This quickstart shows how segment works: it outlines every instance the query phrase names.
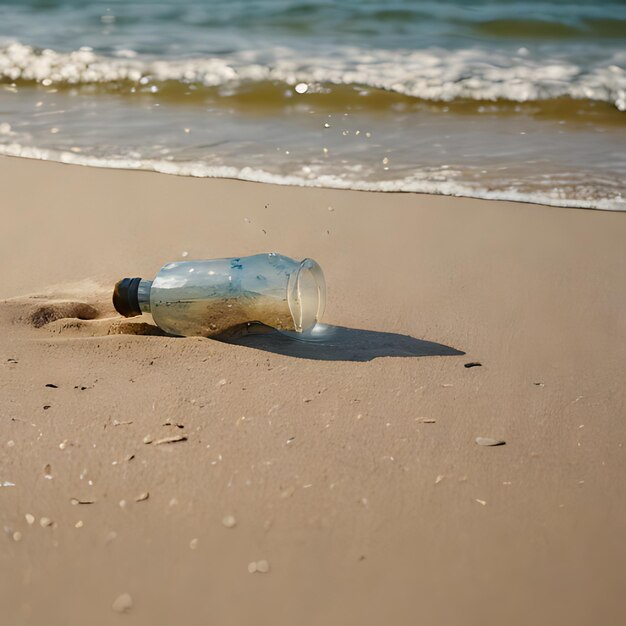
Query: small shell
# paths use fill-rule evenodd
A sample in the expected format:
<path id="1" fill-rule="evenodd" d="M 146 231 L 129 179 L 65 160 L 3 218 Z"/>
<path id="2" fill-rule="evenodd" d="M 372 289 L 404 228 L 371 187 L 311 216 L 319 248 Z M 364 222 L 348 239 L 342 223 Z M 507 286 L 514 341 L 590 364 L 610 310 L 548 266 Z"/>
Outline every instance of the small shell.
<path id="1" fill-rule="evenodd" d="M 122 613 L 129 612 L 133 605 L 132 597 L 127 593 L 123 593 L 114 600 L 112 607 L 115 612 Z"/>
<path id="2" fill-rule="evenodd" d="M 506 441 L 501 439 L 497 439 L 485 437 L 477 437 L 475 440 L 476 443 L 481 446 L 498 446 L 505 445 Z"/>

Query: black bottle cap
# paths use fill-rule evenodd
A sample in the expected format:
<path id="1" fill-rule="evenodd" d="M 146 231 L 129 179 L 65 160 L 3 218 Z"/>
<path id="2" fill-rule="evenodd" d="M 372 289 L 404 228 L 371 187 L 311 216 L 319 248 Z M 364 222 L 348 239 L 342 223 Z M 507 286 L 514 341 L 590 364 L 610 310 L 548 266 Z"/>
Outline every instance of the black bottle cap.
<path id="1" fill-rule="evenodd" d="M 139 306 L 138 294 L 138 290 L 141 278 L 136 277 L 134 278 L 124 278 L 116 283 L 113 293 L 113 304 L 117 312 L 126 317 L 133 317 L 142 314 L 141 310 Z"/>

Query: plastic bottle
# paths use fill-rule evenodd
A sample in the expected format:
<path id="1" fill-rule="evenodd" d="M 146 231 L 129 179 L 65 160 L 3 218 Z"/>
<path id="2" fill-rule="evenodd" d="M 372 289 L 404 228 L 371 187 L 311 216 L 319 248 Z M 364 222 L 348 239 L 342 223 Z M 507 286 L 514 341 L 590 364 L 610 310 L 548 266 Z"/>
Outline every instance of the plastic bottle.
<path id="1" fill-rule="evenodd" d="M 321 319 L 325 306 L 325 280 L 320 266 L 310 258 L 298 261 L 276 253 L 270 253 L 245 257 L 175 262 L 164 265 L 153 281 L 137 278 L 124 278 L 116 284 L 113 295 L 114 308 L 126 318 L 146 313 L 151 314 L 155 324 L 167 333 L 183 336 L 216 336 L 251 322 L 258 322 L 280 330 L 301 333 L 310 329 Z"/>

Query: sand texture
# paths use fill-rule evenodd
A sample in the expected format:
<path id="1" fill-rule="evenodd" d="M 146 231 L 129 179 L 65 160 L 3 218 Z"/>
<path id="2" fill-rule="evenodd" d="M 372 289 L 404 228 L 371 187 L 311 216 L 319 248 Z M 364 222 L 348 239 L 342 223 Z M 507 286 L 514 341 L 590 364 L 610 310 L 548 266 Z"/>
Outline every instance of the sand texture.
<path id="1" fill-rule="evenodd" d="M 619 626 L 626 623 L 626 288 L 626 218 L 624 214 L 420 195 L 343 192 L 95 169 L 0 158 L 0 525 L 0 622 L 2 626 L 199 625 L 240 625 Z M 124 276 L 152 277 L 165 262 L 272 252 L 318 260 L 328 283 L 325 341 L 304 344 L 268 332 L 226 342 L 166 336 L 147 317 L 125 320 L 116 315 L 109 300 L 114 282 Z"/>

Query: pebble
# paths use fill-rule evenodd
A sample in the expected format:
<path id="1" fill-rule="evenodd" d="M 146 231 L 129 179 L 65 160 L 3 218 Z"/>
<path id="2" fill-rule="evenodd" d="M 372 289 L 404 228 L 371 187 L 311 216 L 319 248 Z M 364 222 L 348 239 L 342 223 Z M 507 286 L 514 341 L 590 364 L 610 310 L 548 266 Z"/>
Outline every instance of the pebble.
<path id="1" fill-rule="evenodd" d="M 260 560 L 258 561 L 254 561 L 249 563 L 248 568 L 248 572 L 252 574 L 255 573 L 265 573 L 269 572 L 270 567 L 267 560 Z"/>
<path id="2" fill-rule="evenodd" d="M 22 533 L 18 531 L 15 531 L 12 536 L 13 540 L 13 541 L 17 542 L 21 541 L 22 537 Z"/>
<path id="3" fill-rule="evenodd" d="M 59 444 L 59 449 L 63 450 L 67 448 L 68 442 L 69 441 L 65 440 Z"/>
<path id="4" fill-rule="evenodd" d="M 475 501 L 483 506 L 484 506 L 488 503 L 486 501 L 479 499 L 475 499 Z"/>
<path id="5" fill-rule="evenodd" d="M 280 497 L 284 499 L 290 498 L 295 492 L 295 488 L 293 487 L 289 487 L 285 489 L 280 493 Z"/>
<path id="6" fill-rule="evenodd" d="M 43 527 L 47 527 L 51 526 L 53 522 L 52 521 L 50 518 L 46 517 L 41 517 L 40 520 L 40 526 Z"/>
<path id="7" fill-rule="evenodd" d="M 143 439 L 143 443 L 146 444 L 151 444 L 153 440 L 151 436 L 151 435 L 147 434 Z"/>
<path id="8" fill-rule="evenodd" d="M 84 524 L 82 520 L 80 520 L 75 523 L 75 528 L 82 528 Z"/>
<path id="9" fill-rule="evenodd" d="M 444 475 L 438 475 L 435 480 L 435 484 L 437 484 L 441 482 L 444 478 Z"/>
<path id="10" fill-rule="evenodd" d="M 475 440 L 476 443 L 481 446 L 499 446 L 507 444 L 504 440 L 485 437 L 477 437 Z"/>
<path id="11" fill-rule="evenodd" d="M 232 515 L 225 515 L 222 520 L 222 524 L 227 528 L 231 528 L 235 527 L 237 523 L 235 517 Z"/>
<path id="12" fill-rule="evenodd" d="M 26 522 L 30 525 L 32 525 L 35 521 L 35 517 L 31 514 L 30 513 L 26 513 L 25 516 Z"/>
<path id="13" fill-rule="evenodd" d="M 7 447 L 11 448 L 15 446 L 15 442 L 12 440 L 8 440 L 6 444 Z"/>
<path id="14" fill-rule="evenodd" d="M 195 538 L 191 540 L 189 546 L 191 550 L 195 550 L 197 548 L 198 544 L 198 540 L 199 539 Z"/>
<path id="15" fill-rule="evenodd" d="M 144 492 L 140 494 L 135 498 L 136 503 L 137 502 L 139 502 L 147 500 L 149 497 L 149 492 Z"/>
<path id="16" fill-rule="evenodd" d="M 123 593 L 116 598 L 113 603 L 112 607 L 115 612 L 122 613 L 128 612 L 133 607 L 133 603 L 132 598 L 129 593 Z"/>

